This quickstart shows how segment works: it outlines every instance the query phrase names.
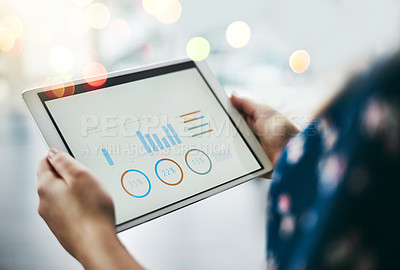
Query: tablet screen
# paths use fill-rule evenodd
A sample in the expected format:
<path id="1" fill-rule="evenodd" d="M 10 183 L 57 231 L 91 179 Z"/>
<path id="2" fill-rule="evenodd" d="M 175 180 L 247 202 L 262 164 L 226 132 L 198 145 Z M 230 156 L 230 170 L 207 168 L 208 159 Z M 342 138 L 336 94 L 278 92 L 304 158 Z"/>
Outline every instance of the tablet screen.
<path id="1" fill-rule="evenodd" d="M 263 168 L 231 120 L 200 72 L 192 62 L 188 62 L 171 66 L 109 78 L 102 86 L 94 86 L 87 83 L 66 88 L 60 92 L 50 91 L 38 93 L 56 128 L 71 154 L 95 173 L 111 195 L 115 204 L 117 225 L 121 224 L 218 186 Z"/>

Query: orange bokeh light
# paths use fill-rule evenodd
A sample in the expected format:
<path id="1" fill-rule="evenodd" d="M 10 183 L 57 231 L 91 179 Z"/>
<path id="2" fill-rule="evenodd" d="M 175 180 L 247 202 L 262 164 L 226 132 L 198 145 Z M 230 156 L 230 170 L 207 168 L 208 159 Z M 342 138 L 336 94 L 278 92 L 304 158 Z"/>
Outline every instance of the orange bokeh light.
<path id="1" fill-rule="evenodd" d="M 71 81 L 62 81 L 62 79 L 60 78 L 55 77 L 51 78 L 48 78 L 44 81 L 45 87 L 42 88 L 45 92 L 45 94 L 51 98 L 55 98 L 54 99 L 67 96 L 73 95 L 75 91 L 75 86 L 73 82 Z"/>
<path id="2" fill-rule="evenodd" d="M 107 80 L 107 71 L 105 67 L 101 64 L 97 62 L 92 62 L 87 65 L 84 70 L 84 74 L 85 80 L 87 84 L 93 87 L 99 87 L 105 84 Z"/>
<path id="3" fill-rule="evenodd" d="M 303 50 L 297 50 L 291 54 L 289 61 L 290 68 L 296 73 L 302 73 L 306 71 L 309 68 L 310 64 L 310 56 L 307 51 Z"/>

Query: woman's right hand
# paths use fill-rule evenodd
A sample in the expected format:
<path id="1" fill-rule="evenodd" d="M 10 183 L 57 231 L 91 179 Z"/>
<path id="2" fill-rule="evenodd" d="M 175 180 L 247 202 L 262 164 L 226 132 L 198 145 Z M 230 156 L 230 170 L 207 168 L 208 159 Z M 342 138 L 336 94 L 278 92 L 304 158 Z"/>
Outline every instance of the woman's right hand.
<path id="1" fill-rule="evenodd" d="M 290 122 L 286 116 L 269 106 L 244 97 L 240 97 L 236 94 L 232 94 L 231 98 L 231 102 L 242 115 L 246 121 L 248 125 L 259 139 L 261 145 L 275 167 L 285 146 L 290 138 L 300 131 Z"/>

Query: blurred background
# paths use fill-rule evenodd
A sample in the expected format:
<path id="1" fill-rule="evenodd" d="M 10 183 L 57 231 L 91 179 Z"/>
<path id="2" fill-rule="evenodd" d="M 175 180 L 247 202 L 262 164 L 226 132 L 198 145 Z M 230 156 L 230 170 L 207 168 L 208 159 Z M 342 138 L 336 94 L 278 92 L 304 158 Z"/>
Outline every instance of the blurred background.
<path id="1" fill-rule="evenodd" d="M 23 90 L 49 84 L 117 70 L 186 57 L 199 61 L 206 60 L 228 93 L 233 91 L 262 100 L 286 113 L 296 115 L 302 125 L 312 118 L 316 110 L 334 95 L 351 75 L 367 67 L 375 60 L 389 55 L 400 47 L 400 0 L 362 1 L 325 0 L 283 1 L 261 0 L 234 1 L 224 0 L 116 0 L 112 1 L 80 0 L 0 0 L 0 224 L 0 269 L 80 269 L 80 265 L 63 250 L 36 212 L 38 200 L 36 193 L 36 166 L 40 158 L 46 154 L 46 150 L 23 104 L 20 96 Z M 151 269 L 265 269 L 265 209 L 268 180 L 257 179 L 201 202 L 124 232 L 119 235 L 131 253 L 145 266 Z"/>

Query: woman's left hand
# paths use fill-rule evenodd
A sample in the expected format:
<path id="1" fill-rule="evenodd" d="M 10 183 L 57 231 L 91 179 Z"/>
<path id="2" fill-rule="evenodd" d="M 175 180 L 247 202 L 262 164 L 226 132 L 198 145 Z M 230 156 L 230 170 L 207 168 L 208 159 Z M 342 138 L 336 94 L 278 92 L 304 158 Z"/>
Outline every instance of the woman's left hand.
<path id="1" fill-rule="evenodd" d="M 40 199 L 38 211 L 61 244 L 70 254 L 80 261 L 86 269 L 139 269 L 140 267 L 123 247 L 116 235 L 114 207 L 112 199 L 106 192 L 96 177 L 82 164 L 68 154 L 52 148 L 47 157 L 40 162 L 38 169 L 38 192 Z"/>

